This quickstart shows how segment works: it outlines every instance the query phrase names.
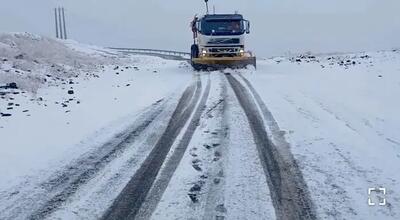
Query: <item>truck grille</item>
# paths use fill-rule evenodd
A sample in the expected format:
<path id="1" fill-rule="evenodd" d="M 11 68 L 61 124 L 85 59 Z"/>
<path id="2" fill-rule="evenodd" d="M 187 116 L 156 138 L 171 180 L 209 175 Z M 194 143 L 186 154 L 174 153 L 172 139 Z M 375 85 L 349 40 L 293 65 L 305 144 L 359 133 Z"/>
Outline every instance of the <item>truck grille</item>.
<path id="1" fill-rule="evenodd" d="M 241 48 L 239 47 L 206 47 L 207 52 L 208 56 L 213 56 L 217 57 L 224 56 L 235 56 L 239 54 Z"/>
<path id="2" fill-rule="evenodd" d="M 240 43 L 240 39 L 238 38 L 215 38 L 217 39 L 212 39 L 208 41 L 208 44 L 238 44 Z"/>

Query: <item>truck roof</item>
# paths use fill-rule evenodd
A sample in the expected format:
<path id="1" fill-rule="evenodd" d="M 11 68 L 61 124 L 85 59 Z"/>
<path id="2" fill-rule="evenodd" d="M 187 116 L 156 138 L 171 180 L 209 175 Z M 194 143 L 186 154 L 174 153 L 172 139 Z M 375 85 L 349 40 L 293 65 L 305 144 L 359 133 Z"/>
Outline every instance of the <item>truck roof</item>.
<path id="1" fill-rule="evenodd" d="M 209 15 L 205 15 L 202 19 L 204 19 L 208 21 L 215 20 L 243 20 L 243 16 L 240 14 L 207 14 Z"/>

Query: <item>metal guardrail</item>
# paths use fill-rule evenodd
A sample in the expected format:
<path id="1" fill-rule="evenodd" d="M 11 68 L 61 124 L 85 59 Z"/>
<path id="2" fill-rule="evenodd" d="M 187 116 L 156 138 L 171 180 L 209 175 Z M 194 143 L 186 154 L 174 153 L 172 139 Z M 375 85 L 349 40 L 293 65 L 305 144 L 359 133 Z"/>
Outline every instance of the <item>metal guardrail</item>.
<path id="1" fill-rule="evenodd" d="M 190 58 L 190 53 L 177 51 L 165 50 L 152 49 L 138 48 L 122 48 L 110 47 L 107 49 L 110 49 L 125 53 L 147 54 L 150 55 L 160 55 L 163 57 L 167 56 L 175 59 L 180 58 L 184 60 L 186 60 Z"/>

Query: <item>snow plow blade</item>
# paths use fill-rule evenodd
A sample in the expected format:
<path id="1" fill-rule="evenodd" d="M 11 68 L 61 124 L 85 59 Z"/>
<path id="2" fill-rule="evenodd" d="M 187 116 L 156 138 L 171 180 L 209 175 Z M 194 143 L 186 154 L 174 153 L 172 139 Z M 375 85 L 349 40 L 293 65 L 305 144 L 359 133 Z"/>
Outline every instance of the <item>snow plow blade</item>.
<path id="1" fill-rule="evenodd" d="M 197 70 L 216 70 L 228 68 L 236 69 L 245 68 L 250 65 L 250 66 L 254 66 L 255 69 L 256 67 L 256 57 L 250 56 L 242 56 L 240 57 L 208 57 L 192 58 L 191 63 L 194 69 Z"/>

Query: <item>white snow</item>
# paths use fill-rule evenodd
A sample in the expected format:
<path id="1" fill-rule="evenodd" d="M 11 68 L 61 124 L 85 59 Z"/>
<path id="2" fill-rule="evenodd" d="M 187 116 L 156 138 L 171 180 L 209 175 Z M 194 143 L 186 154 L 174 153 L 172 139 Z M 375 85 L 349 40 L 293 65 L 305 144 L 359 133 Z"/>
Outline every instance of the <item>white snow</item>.
<path id="1" fill-rule="evenodd" d="M 159 100 L 174 95 L 178 95 L 191 79 L 193 74 L 185 64 L 179 61 L 170 61 L 155 57 L 139 56 L 121 58 L 95 51 L 91 46 L 80 45 L 76 42 L 68 41 L 65 47 L 64 42 L 34 36 L 27 34 L 9 34 L 0 36 L 0 41 L 10 45 L 19 45 L 0 53 L 0 58 L 9 59 L 6 63 L 11 65 L 0 64 L 0 79 L 7 83 L 10 79 L 8 74 L 3 71 L 14 65 L 32 66 L 43 72 L 35 73 L 40 79 L 47 78 L 47 83 L 41 81 L 36 90 L 31 92 L 29 87 L 11 91 L 19 94 L 8 93 L 10 90 L 0 90 L 7 93 L 2 95 L 0 101 L 0 112 L 13 114 L 9 117 L 0 117 L 0 192 L 4 192 L 22 182 L 29 176 L 37 179 L 48 174 L 82 154 L 97 146 L 128 126 L 142 110 Z M 81 58 L 79 65 L 86 66 L 82 69 L 69 69 L 73 71 L 88 72 L 88 74 L 80 74 L 76 77 L 65 77 L 61 81 L 44 75 L 54 73 L 46 68 L 53 63 L 57 63 L 64 67 L 70 76 L 68 65 Z M 15 59 L 14 55 L 22 52 L 27 55 L 21 60 Z M 43 65 L 36 66 L 34 59 L 40 60 Z M 24 79 L 19 81 L 30 85 L 29 79 Z M 67 94 L 72 89 L 75 94 Z M 73 51 L 68 46 L 75 48 Z"/>
<path id="2" fill-rule="evenodd" d="M 400 219 L 400 213 L 400 115 L 400 105 L 397 97 L 400 93 L 400 53 L 396 51 L 384 51 L 380 52 L 343 55 L 307 56 L 292 59 L 278 58 L 260 61 L 257 71 L 246 71 L 245 77 L 248 77 L 277 121 L 291 145 L 291 149 L 302 168 L 306 180 L 316 205 L 319 217 L 329 219 Z M 384 186 L 387 190 L 387 206 L 368 207 L 368 188 Z"/>
<path id="3" fill-rule="evenodd" d="M 236 71 L 248 78 L 261 96 L 283 131 L 294 155 L 300 166 L 314 202 L 320 219 L 400 219 L 400 105 L 398 99 L 400 92 L 400 52 L 396 50 L 366 53 L 318 55 L 309 54 L 291 58 L 280 57 L 258 61 L 258 70 Z M 57 40 L 24 33 L 0 34 L 0 87 L 12 82 L 17 83 L 18 89 L 0 89 L 0 210 L 5 210 L 9 205 L 5 196 L 22 186 L 39 183 L 64 166 L 80 156 L 95 149 L 129 127 L 147 107 L 162 99 L 175 103 L 185 87 L 192 82 L 193 72 L 187 63 L 147 56 L 123 56 L 101 47 L 83 45 L 77 42 Z M 273 219 L 275 215 L 267 186 L 245 116 L 228 84 L 228 99 L 227 122 L 217 113 L 204 114 L 190 144 L 159 205 L 153 214 L 153 218 L 180 218 L 195 217 L 223 202 L 219 209 L 228 219 L 235 218 L 243 219 L 252 213 L 261 218 Z M 154 140 L 148 140 L 162 132 L 174 107 L 172 103 L 154 124 L 123 155 L 112 162 L 71 197 L 68 202 L 50 216 L 55 218 L 74 219 L 99 217 L 121 190 L 148 153 Z M 204 197 L 200 204 L 194 204 L 187 195 L 193 184 L 200 181 L 203 174 L 213 178 L 219 176 L 219 169 L 227 169 L 222 180 L 224 187 L 205 185 L 202 192 L 213 192 Z M 368 206 L 368 188 L 384 186 L 387 190 L 387 206 Z M 212 107 L 221 97 L 223 86 L 223 76 L 211 72 L 212 86 L 207 108 Z M 230 138 L 225 140 L 221 149 L 208 150 L 203 147 L 204 143 L 212 144 L 223 139 L 212 133 L 220 134 L 223 126 L 230 126 Z M 196 171 L 193 167 L 194 153 L 200 159 L 205 173 Z M 213 162 L 217 150 L 222 156 L 218 163 Z M 202 75 L 203 86 L 208 75 Z M 249 190 L 259 187 L 259 191 Z M 136 162 L 132 165 L 132 156 Z"/>

